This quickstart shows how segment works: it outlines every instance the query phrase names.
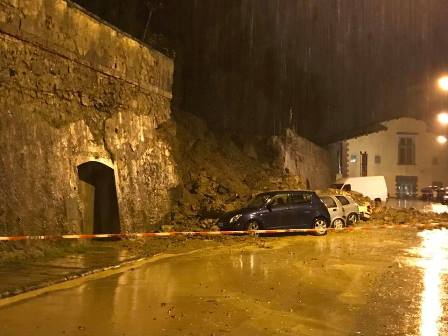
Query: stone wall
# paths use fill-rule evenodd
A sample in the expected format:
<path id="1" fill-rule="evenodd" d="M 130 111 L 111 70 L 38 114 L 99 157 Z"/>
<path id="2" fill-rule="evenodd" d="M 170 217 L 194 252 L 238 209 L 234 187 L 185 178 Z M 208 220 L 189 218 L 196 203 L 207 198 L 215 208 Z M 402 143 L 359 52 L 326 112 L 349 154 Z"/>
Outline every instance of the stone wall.
<path id="1" fill-rule="evenodd" d="M 292 129 L 287 129 L 285 135 L 280 137 L 274 137 L 273 142 L 279 154 L 280 165 L 285 169 L 287 173 L 296 176 L 301 176 L 305 182 L 308 189 L 318 189 L 327 188 L 333 181 L 333 172 L 331 164 L 331 157 L 329 151 L 298 135 Z"/>
<path id="2" fill-rule="evenodd" d="M 125 34 L 88 15 L 75 5 L 62 0 L 0 0 L 0 113 L 0 234 L 24 234 L 75 233 L 81 231 L 84 205 L 78 191 L 80 185 L 77 166 L 88 161 L 97 161 L 114 169 L 118 200 L 121 231 L 141 231 L 163 222 L 170 209 L 170 189 L 178 183 L 169 146 L 157 133 L 158 126 L 169 119 L 173 68 L 172 60 L 144 46 Z"/>

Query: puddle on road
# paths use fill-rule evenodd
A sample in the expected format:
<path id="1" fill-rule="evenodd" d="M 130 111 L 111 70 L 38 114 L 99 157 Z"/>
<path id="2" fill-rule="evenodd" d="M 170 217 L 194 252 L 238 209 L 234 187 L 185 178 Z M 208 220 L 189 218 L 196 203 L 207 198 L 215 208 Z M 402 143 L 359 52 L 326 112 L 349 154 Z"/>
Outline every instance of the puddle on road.
<path id="1" fill-rule="evenodd" d="M 420 309 L 420 335 L 425 336 L 436 336 L 448 334 L 447 318 L 448 314 L 448 298 L 447 294 L 448 288 L 448 230 L 444 229 L 423 231 L 418 234 L 422 241 L 420 246 L 407 250 L 411 257 L 405 259 L 409 265 L 413 266 L 421 270 L 422 276 L 422 285 Z"/>
<path id="2" fill-rule="evenodd" d="M 268 239 L 266 243 L 257 247 L 237 248 L 226 246 L 213 251 L 156 262 L 136 269 L 132 271 L 85 283 L 79 287 L 52 293 L 13 305 L 0 310 L 0 323 L 3 335 L 47 335 L 51 334 L 88 335 L 317 335 L 357 335 L 355 325 L 363 308 L 368 304 L 367 297 L 377 279 L 403 249 L 403 243 L 396 243 L 387 232 L 351 235 L 337 234 L 320 237 L 299 236 Z M 23 315 L 28 317 L 27 324 L 23 323 Z M 412 242 L 417 243 L 414 232 Z"/>

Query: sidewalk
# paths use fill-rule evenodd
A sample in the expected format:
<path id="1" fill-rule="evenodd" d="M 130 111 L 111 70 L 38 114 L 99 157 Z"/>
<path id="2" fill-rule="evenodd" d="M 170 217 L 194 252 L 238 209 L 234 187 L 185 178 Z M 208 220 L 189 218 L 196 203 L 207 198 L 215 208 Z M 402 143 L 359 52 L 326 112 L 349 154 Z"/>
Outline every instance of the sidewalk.
<path id="1" fill-rule="evenodd" d="M 85 274 L 104 267 L 118 264 L 124 261 L 134 259 L 138 256 L 130 251 L 122 245 L 113 246 L 110 242 L 88 242 L 86 248 L 86 252 L 70 253 L 60 257 L 45 257 L 34 260 L 19 260 L 16 262 L 10 261 L 0 264 L 0 298 L 16 295 L 26 291 L 39 288 Z"/>
<path id="2" fill-rule="evenodd" d="M 220 244 L 226 241 L 230 244 L 230 239 L 218 240 L 211 240 L 184 238 L 152 238 L 133 241 L 86 241 L 79 244 L 78 248 L 73 248 L 74 243 L 70 242 L 68 248 L 61 243 L 56 247 L 50 247 L 51 251 L 42 257 L 32 258 L 21 257 L 17 260 L 0 260 L 0 299 L 20 294 L 29 291 L 86 275 L 141 258 L 153 256 L 164 252 L 177 253 Z M 41 241 L 38 248 L 42 248 Z M 34 248 L 29 246 L 26 248 Z"/>

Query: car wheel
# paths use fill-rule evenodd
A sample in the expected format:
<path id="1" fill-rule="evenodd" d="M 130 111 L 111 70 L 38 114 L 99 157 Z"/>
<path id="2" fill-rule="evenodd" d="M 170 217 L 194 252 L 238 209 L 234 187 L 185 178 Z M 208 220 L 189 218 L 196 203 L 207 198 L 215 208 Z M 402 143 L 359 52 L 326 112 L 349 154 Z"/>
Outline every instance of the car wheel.
<path id="1" fill-rule="evenodd" d="M 251 221 L 247 223 L 246 228 L 247 231 L 256 231 L 261 229 L 259 224 L 255 221 Z M 252 236 L 257 236 L 260 234 L 256 233 L 251 233 Z"/>
<path id="2" fill-rule="evenodd" d="M 356 213 L 352 213 L 347 216 L 347 223 L 348 225 L 352 225 L 356 223 L 358 220 L 359 219 L 357 214 Z"/>
<path id="3" fill-rule="evenodd" d="M 337 231 L 343 230 L 345 226 L 345 225 L 344 221 L 340 218 L 338 218 L 333 221 L 333 228 Z"/>
<path id="4" fill-rule="evenodd" d="M 320 236 L 327 234 L 327 222 L 322 218 L 316 218 L 313 222 L 313 228 L 315 231 L 315 235 Z"/>

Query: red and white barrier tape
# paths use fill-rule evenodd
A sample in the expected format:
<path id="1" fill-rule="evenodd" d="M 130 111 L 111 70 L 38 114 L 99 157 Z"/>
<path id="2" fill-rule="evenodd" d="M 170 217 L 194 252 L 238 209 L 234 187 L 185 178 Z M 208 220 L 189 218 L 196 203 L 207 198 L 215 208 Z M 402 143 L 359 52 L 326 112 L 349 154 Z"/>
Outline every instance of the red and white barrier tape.
<path id="1" fill-rule="evenodd" d="M 209 236 L 232 235 L 243 235 L 266 234 L 291 233 L 316 233 L 316 229 L 280 229 L 276 230 L 257 230 L 235 231 L 198 231 L 176 232 L 163 232 L 141 233 L 102 234 L 81 234 L 59 235 L 46 235 L 26 236 L 0 237 L 0 241 L 11 241 L 40 240 L 87 239 L 104 238 L 136 238 L 159 237 L 184 236 Z M 411 228 L 420 229 L 433 228 L 448 227 L 448 223 L 431 223 L 429 224 L 422 224 L 382 225 L 371 226 L 367 225 L 363 226 L 348 227 L 338 230 L 329 227 L 328 231 L 351 231 L 368 230 L 391 229 L 407 229 Z"/>
<path id="2" fill-rule="evenodd" d="M 364 226 L 348 227 L 344 228 L 344 230 L 354 231 L 359 230 L 368 230 L 389 229 L 426 229 L 437 228 L 448 227 L 448 222 L 438 223 L 440 222 L 432 222 L 434 223 L 422 224 L 409 224 L 387 225 L 379 225 L 367 226 L 369 225 Z"/>
<path id="3" fill-rule="evenodd" d="M 277 233 L 310 233 L 316 231 L 313 229 L 287 229 L 283 230 L 266 230 L 234 231 L 206 231 L 166 232 L 140 233 L 105 234 L 82 234 L 78 235 L 74 234 L 68 235 L 60 235 L 58 236 L 54 235 L 26 236 L 4 237 L 0 237 L 0 241 L 11 241 L 34 240 L 49 240 L 72 239 L 83 239 L 106 238 L 136 238 L 159 237 L 182 236 L 207 236 L 230 235 L 264 234 Z"/>

